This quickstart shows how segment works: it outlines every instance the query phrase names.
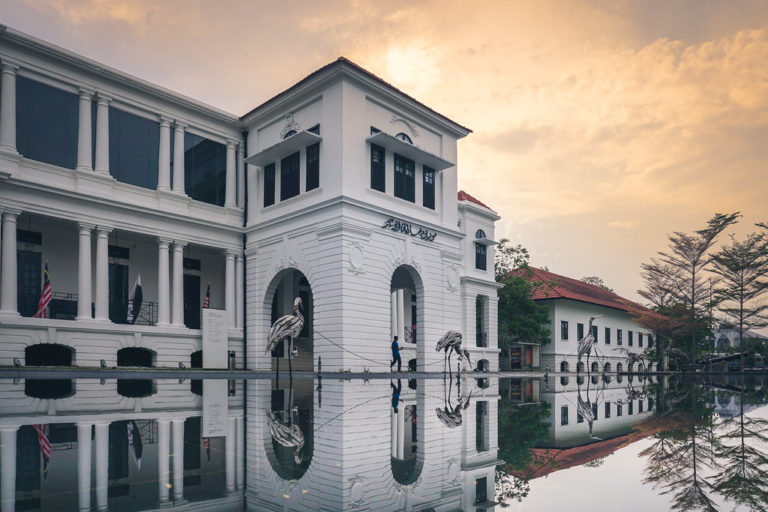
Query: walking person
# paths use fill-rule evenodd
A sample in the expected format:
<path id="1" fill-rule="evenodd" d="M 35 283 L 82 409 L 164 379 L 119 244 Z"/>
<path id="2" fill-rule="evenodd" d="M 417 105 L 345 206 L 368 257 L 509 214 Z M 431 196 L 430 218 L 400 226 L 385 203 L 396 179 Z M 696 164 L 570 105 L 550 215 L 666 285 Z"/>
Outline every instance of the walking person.
<path id="1" fill-rule="evenodd" d="M 399 347 L 398 340 L 398 336 L 394 336 L 394 339 L 391 345 L 392 351 L 393 359 L 390 364 L 391 370 L 396 362 L 397 364 L 397 371 L 400 372 L 401 370 L 402 362 L 401 358 L 400 353 L 401 348 Z"/>
<path id="2" fill-rule="evenodd" d="M 398 403 L 404 401 L 400 399 L 401 390 L 402 388 L 400 379 L 398 379 L 398 383 L 396 387 L 390 380 L 390 385 L 392 389 L 392 407 L 395 413 L 399 412 L 398 411 Z"/>

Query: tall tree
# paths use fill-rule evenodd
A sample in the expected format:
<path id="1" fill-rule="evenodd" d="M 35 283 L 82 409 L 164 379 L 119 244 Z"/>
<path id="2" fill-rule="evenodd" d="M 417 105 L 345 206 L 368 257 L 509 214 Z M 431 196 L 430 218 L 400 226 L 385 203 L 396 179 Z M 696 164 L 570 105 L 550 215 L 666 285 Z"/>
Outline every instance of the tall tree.
<path id="1" fill-rule="evenodd" d="M 669 290 L 675 299 L 684 304 L 688 310 L 688 328 L 690 332 L 690 342 L 691 360 L 696 361 L 697 347 L 696 333 L 699 320 L 709 314 L 710 304 L 709 283 L 703 277 L 713 258 L 709 254 L 719 235 L 729 226 L 737 222 L 740 214 L 736 212 L 728 214 L 716 213 L 707 223 L 706 228 L 689 233 L 675 232 L 669 236 L 669 250 L 659 252 L 659 259 L 650 263 L 666 273 L 665 278 L 670 286 Z M 642 269 L 648 268 L 644 264 Z"/>
<path id="2" fill-rule="evenodd" d="M 580 279 L 580 281 L 596 286 L 610 292 L 614 292 L 614 290 L 606 285 L 602 278 L 598 276 L 585 276 Z"/>
<path id="3" fill-rule="evenodd" d="M 740 362 L 741 370 L 744 371 L 744 351 L 743 336 L 746 331 L 768 325 L 766 314 L 768 310 L 768 303 L 757 303 L 768 290 L 768 240 L 764 233 L 752 233 L 742 241 L 738 241 L 731 235 L 732 243 L 722 248 L 713 258 L 711 271 L 721 277 L 716 294 L 721 302 L 720 311 L 733 321 L 739 337 Z"/>

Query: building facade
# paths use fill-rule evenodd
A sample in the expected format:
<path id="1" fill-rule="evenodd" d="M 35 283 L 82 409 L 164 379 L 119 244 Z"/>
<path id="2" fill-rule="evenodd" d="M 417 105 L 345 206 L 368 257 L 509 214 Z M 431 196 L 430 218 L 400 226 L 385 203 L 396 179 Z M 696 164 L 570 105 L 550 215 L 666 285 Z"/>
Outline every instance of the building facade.
<path id="1" fill-rule="evenodd" d="M 265 355 L 267 329 L 278 316 L 291 313 L 294 298 L 301 297 L 305 326 L 290 348 L 296 368 L 386 371 L 393 335 L 401 340 L 403 363 L 420 370 L 439 370 L 444 358 L 433 347 L 447 329 L 461 330 L 472 360 L 487 369 L 497 369 L 496 298 L 493 265 L 494 223 L 499 217 L 481 202 L 457 189 L 456 146 L 470 130 L 439 114 L 344 58 L 335 61 L 243 116 L 237 117 L 5 27 L 0 34 L 0 213 L 3 219 L 0 258 L 0 365 L 38 365 L 192 367 L 201 365 L 200 310 L 204 305 L 226 311 L 229 367 L 267 370 L 289 355 L 285 346 Z M 42 318 L 36 318 L 46 264 L 53 293 Z M 143 299 L 130 301 L 139 282 Z"/>
<path id="2" fill-rule="evenodd" d="M 643 364 L 629 362 L 628 353 L 641 354 L 653 346 L 653 337 L 651 332 L 634 321 L 627 300 L 609 291 L 599 287 L 537 268 L 532 268 L 525 276 L 536 284 L 533 299 L 538 303 L 548 306 L 550 319 L 548 325 L 551 342 L 541 346 L 541 366 L 555 371 L 568 372 L 580 371 L 603 372 L 632 372 L 654 369 L 653 363 L 647 361 Z M 596 317 L 592 323 L 592 333 L 595 338 L 595 347 L 588 362 L 585 356 L 578 361 L 578 343 L 588 332 L 591 317 Z"/>

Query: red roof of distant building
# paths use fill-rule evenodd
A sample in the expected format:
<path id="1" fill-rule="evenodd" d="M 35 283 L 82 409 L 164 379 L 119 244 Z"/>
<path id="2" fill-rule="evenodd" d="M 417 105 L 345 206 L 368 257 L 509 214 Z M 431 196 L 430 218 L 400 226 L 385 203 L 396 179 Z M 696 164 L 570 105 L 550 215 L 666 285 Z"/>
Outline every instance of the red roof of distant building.
<path id="1" fill-rule="evenodd" d="M 462 190 L 458 191 L 458 201 L 467 201 L 472 202 L 485 208 L 492 210 L 491 208 L 473 196 Z"/>
<path id="2" fill-rule="evenodd" d="M 600 287 L 538 268 L 530 267 L 530 272 L 523 270 L 517 272 L 530 281 L 536 281 L 549 284 L 535 288 L 532 298 L 536 300 L 540 300 L 564 298 L 604 306 L 629 312 L 634 308 L 646 309 L 642 306 L 634 303 Z"/>

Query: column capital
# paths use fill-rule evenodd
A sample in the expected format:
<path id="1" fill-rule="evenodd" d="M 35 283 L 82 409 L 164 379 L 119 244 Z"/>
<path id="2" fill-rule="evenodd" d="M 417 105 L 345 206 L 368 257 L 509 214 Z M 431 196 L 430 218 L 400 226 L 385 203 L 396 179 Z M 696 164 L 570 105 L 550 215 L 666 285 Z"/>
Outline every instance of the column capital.
<path id="1" fill-rule="evenodd" d="M 227 259 L 231 258 L 234 259 L 237 254 L 241 251 L 235 249 L 227 248 L 223 250 L 224 254 Z"/>
<path id="2" fill-rule="evenodd" d="M 87 86 L 81 85 L 78 86 L 79 95 L 81 99 L 86 99 L 91 100 L 94 95 L 96 91 L 93 89 Z"/>
<path id="3" fill-rule="evenodd" d="M 105 236 L 112 232 L 114 229 L 112 226 L 98 225 L 95 228 L 97 232 L 97 236 Z"/>
<path id="4" fill-rule="evenodd" d="M 162 247 L 164 246 L 167 247 L 172 243 L 173 243 L 173 239 L 169 237 L 162 237 L 158 236 L 156 239 L 159 246 Z"/>
<path id="5" fill-rule="evenodd" d="M 183 250 L 189 243 L 189 242 L 181 240 L 178 240 L 174 239 L 173 241 L 174 247 L 175 249 L 179 249 Z"/>
<path id="6" fill-rule="evenodd" d="M 91 231 L 96 228 L 96 225 L 91 223 L 83 222 L 78 222 L 77 225 L 80 232 L 82 233 L 86 231 L 90 234 Z"/>
<path id="7" fill-rule="evenodd" d="M 161 127 L 170 127 L 171 122 L 173 121 L 169 116 L 162 114 L 161 113 L 158 117 L 159 122 Z"/>
<path id="8" fill-rule="evenodd" d="M 235 148 L 238 144 L 240 142 L 234 139 L 227 138 L 226 143 L 228 149 L 235 149 Z"/>
<path id="9" fill-rule="evenodd" d="M 15 432 L 23 425 L 16 425 L 0 424 L 0 432 Z"/>
<path id="10" fill-rule="evenodd" d="M 111 102 L 113 98 L 109 96 L 102 92 L 97 92 L 97 94 L 96 99 L 98 104 L 103 104 L 107 105 Z"/>
<path id="11" fill-rule="evenodd" d="M 178 131 L 179 130 L 186 130 L 189 126 L 189 124 L 181 120 L 175 120 L 174 123 L 174 129 Z"/>
<path id="12" fill-rule="evenodd" d="M 21 215 L 22 211 L 18 209 L 8 208 L 3 207 L 0 211 L 1 212 L 4 219 L 7 218 L 10 220 L 14 220 L 15 221 L 18 216 Z"/>
<path id="13" fill-rule="evenodd" d="M 2 71 L 3 73 L 7 73 L 15 75 L 20 67 L 20 65 L 17 61 L 3 57 L 1 65 Z"/>

